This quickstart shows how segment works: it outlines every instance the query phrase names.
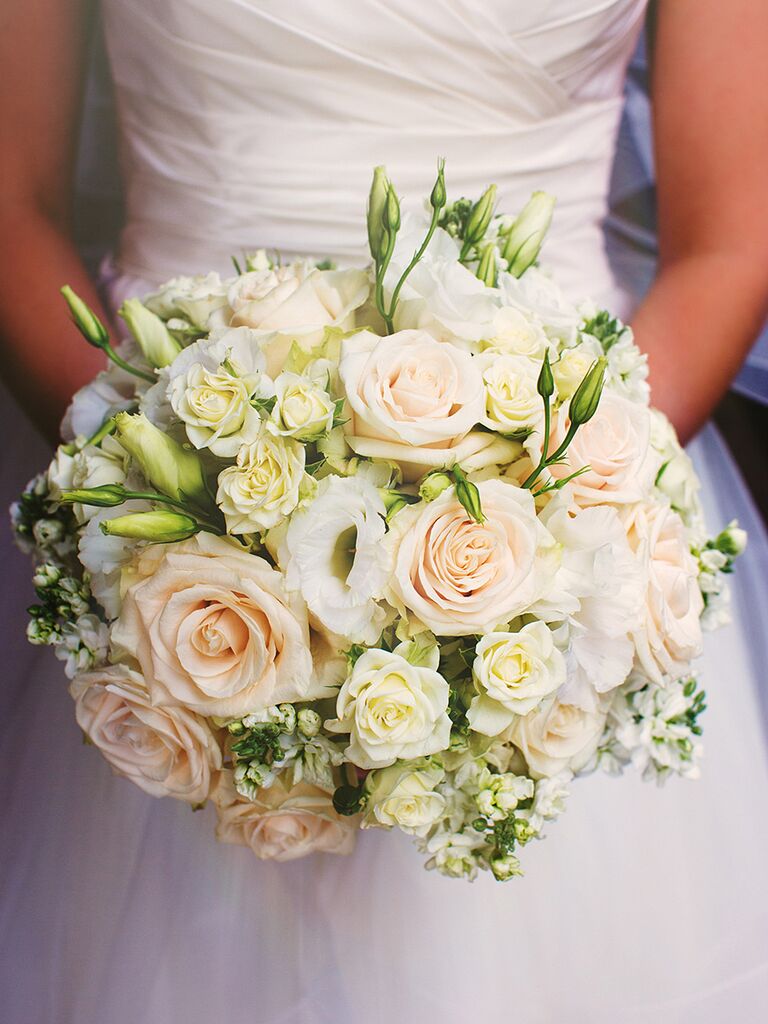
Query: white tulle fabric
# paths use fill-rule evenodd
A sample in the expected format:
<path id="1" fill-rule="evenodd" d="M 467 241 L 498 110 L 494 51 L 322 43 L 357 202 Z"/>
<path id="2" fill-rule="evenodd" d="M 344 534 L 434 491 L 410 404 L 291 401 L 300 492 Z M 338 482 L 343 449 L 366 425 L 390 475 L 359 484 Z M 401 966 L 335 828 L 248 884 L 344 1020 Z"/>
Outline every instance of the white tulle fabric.
<path id="1" fill-rule="evenodd" d="M 207 1024 L 214 1019 L 266 1024 L 376 1024 L 515 1020 L 525 1024 L 718 1024 L 727 1018 L 756 1024 L 768 998 L 768 894 L 764 882 L 768 829 L 768 772 L 757 680 L 764 675 L 768 546 L 740 482 L 714 434 L 694 446 L 713 524 L 739 514 L 753 536 L 737 585 L 737 623 L 717 635 L 702 666 L 711 700 L 706 717 L 707 758 L 700 783 L 673 782 L 660 792 L 631 775 L 620 781 L 598 776 L 575 783 L 569 809 L 544 843 L 524 851 L 525 878 L 500 886 L 485 876 L 471 886 L 426 873 L 406 836 L 365 832 L 351 858 L 318 857 L 290 864 L 260 863 L 245 849 L 216 845 L 212 813 L 152 799 L 114 776 L 95 751 L 83 749 L 59 667 L 45 652 L 24 650 L 17 593 L 7 596 L 9 712 L 2 721 L 3 772 L 0 777 L 4 1018 L 13 1024 Z M 371 166 L 384 161 L 404 194 L 424 195 L 436 155 L 446 155 L 451 192 L 475 194 L 489 181 L 499 182 L 502 207 L 514 209 L 534 187 L 557 192 L 560 205 L 544 257 L 571 291 L 622 304 L 604 255 L 600 234 L 625 67 L 643 15 L 644 0 L 388 0 L 105 0 L 103 7 L 119 102 L 128 215 L 111 285 L 115 298 L 182 271 L 227 270 L 231 253 L 261 245 L 362 261 L 364 242 L 362 214 Z"/>

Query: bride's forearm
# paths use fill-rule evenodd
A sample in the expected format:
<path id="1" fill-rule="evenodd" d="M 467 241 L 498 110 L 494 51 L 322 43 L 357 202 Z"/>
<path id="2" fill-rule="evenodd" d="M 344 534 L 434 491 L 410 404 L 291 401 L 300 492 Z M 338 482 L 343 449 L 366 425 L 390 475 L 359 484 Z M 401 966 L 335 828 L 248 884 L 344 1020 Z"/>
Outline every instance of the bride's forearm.
<path id="1" fill-rule="evenodd" d="M 657 279 L 635 316 L 633 326 L 639 346 L 648 354 L 653 403 L 670 417 L 683 441 L 689 440 L 703 424 L 735 375 L 763 325 L 768 309 L 768 269 L 761 254 L 742 251 L 704 251 L 691 253 L 662 267 Z"/>
<path id="2" fill-rule="evenodd" d="M 99 299 L 71 241 L 50 217 L 30 206 L 0 209 L 0 282 L 0 364 L 3 377 L 21 405 L 50 440 L 56 440 L 60 419 L 73 392 L 105 366 L 102 354 L 86 345 L 71 323 L 59 289 L 67 282 L 95 308 L 99 309 Z"/>

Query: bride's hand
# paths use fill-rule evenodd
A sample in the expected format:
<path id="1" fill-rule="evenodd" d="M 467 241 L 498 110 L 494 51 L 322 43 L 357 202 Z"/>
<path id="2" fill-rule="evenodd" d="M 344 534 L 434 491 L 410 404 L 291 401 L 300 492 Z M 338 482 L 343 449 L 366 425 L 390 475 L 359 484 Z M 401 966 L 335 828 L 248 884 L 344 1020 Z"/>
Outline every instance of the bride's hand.
<path id="1" fill-rule="evenodd" d="M 659 276 L 632 323 L 640 345 L 649 353 L 653 402 L 670 416 L 684 441 L 689 439 L 703 423 L 737 371 L 760 330 L 768 310 L 768 5 L 754 0 L 732 0 L 726 11 L 720 0 L 666 0 L 658 5 L 651 62 L 659 221 Z"/>
<path id="2" fill-rule="evenodd" d="M 99 302 L 70 238 L 69 224 L 85 36 L 86 0 L 3 0 L 0 39 L 0 65 L 3 75 L 0 103 L 0 361 L 2 374 L 22 406 L 52 439 L 57 436 L 60 418 L 72 393 L 104 366 L 101 353 L 84 345 L 70 322 L 58 289 L 67 282 L 97 309 Z"/>

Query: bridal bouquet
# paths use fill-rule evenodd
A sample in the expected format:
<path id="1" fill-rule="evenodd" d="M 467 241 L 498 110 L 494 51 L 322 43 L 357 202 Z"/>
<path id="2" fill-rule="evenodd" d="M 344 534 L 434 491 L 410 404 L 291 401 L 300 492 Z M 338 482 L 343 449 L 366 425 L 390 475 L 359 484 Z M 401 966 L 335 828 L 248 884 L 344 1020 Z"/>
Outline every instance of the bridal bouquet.
<path id="1" fill-rule="evenodd" d="M 65 663 L 78 724 L 113 767 L 149 793 L 215 807 L 219 839 L 249 845 L 258 857 L 287 860 L 317 851 L 349 853 L 359 828 L 398 829 L 413 837 L 429 868 L 468 879 L 484 868 L 501 881 L 521 873 L 517 854 L 562 812 L 571 780 L 600 766 L 614 773 L 631 764 L 650 779 L 696 775 L 704 696 L 690 667 L 701 646 L 701 627 L 725 618 L 723 581 L 746 538 L 734 523 L 710 540 L 704 531 L 692 466 L 663 415 L 649 407 L 646 364 L 628 329 L 604 310 L 568 301 L 536 262 L 554 207 L 550 196 L 537 192 L 517 217 L 497 214 L 493 186 L 476 201 L 447 201 L 442 163 L 424 215 L 401 216 L 399 199 L 382 168 L 374 173 L 367 222 L 372 264 L 365 270 L 251 254 L 233 276 L 177 277 L 143 300 L 128 299 L 119 312 L 128 330 L 114 347 L 102 322 L 67 288 L 64 293 L 80 333 L 109 357 L 113 366 L 76 395 L 65 422 L 66 441 L 12 509 L 17 537 L 36 559 L 29 640 L 50 645 Z"/>

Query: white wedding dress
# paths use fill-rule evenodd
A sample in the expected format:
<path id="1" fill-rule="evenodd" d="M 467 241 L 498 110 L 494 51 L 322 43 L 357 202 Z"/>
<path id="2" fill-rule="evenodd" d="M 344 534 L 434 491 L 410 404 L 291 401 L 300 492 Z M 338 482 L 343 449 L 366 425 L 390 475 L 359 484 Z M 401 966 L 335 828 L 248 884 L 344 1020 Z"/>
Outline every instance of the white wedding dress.
<path id="1" fill-rule="evenodd" d="M 260 862 L 246 849 L 216 844 L 211 808 L 195 815 L 185 804 L 153 800 L 111 772 L 95 750 L 83 748 L 59 665 L 47 651 L 23 647 L 22 585 L 8 589 L 2 610 L 7 629 L 0 810 L 2 1019 L 9 1024 L 207 1024 L 396 1024 L 516 1021 L 522 1024 L 718 1024 L 727 1019 L 757 1024 L 768 1009 L 768 781 L 764 711 L 757 688 L 765 669 L 766 542 L 738 477 L 713 432 L 693 446 L 713 526 L 739 514 L 753 537 L 736 579 L 735 623 L 711 639 L 702 667 L 711 706 L 704 719 L 707 751 L 701 782 L 673 781 L 660 791 L 629 773 L 621 780 L 598 775 L 576 782 L 567 812 L 544 841 L 523 852 L 526 877 L 501 885 L 484 876 L 472 885 L 427 873 L 406 836 L 367 831 L 350 858 L 320 856 L 284 865 Z M 450 194 L 477 195 L 487 182 L 498 182 L 501 208 L 514 211 L 536 187 L 558 194 L 557 215 L 542 258 L 571 293 L 586 293 L 628 315 L 633 299 L 615 286 L 600 236 L 626 67 L 645 12 L 642 0 L 117 0 L 103 0 L 107 39 L 117 89 L 128 218 L 109 283 L 114 300 L 181 272 L 229 269 L 229 255 L 257 245 L 363 261 L 365 199 L 372 166 L 384 162 L 401 193 L 415 202 L 429 192 L 437 155 L 444 155 Z M 44 453 L 29 440 L 21 472 L 43 465 Z M 8 555 L 9 573 L 28 571 Z"/>

